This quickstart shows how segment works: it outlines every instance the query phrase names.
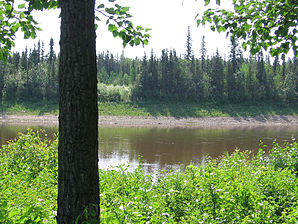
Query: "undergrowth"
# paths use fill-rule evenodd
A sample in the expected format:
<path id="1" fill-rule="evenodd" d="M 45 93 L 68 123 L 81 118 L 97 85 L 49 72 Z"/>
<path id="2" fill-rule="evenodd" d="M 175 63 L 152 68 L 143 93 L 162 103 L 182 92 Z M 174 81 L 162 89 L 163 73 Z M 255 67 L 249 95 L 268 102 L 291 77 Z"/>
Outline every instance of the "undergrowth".
<path id="1" fill-rule="evenodd" d="M 272 149 L 260 149 L 256 155 L 249 152 L 236 151 L 232 154 L 227 154 L 216 160 L 209 158 L 207 163 L 203 166 L 190 165 L 181 170 L 153 175 L 144 174 L 141 162 L 139 167 L 130 173 L 128 166 L 121 166 L 116 169 L 100 170 L 100 223 L 107 223 L 297 223 L 298 211 L 297 193 L 298 189 L 298 143 L 294 141 L 281 147 L 277 142 Z M 18 139 L 11 141 L 0 149 L 0 223 L 6 224 L 11 223 L 55 223 L 57 189 L 57 138 L 49 140 L 43 132 L 34 132 L 30 129 L 27 134 L 20 134 Z"/>
<path id="2" fill-rule="evenodd" d="M 218 104 L 214 102 L 195 102 L 187 101 L 183 102 L 169 101 L 132 102 L 126 99 L 130 93 L 130 89 L 125 87 L 117 86 L 109 89 L 107 85 L 99 95 L 98 108 L 100 116 L 145 116 L 163 117 L 167 116 L 178 117 L 237 117 L 241 116 L 248 117 L 255 117 L 260 116 L 259 119 L 276 115 L 288 115 L 297 116 L 298 107 L 298 103 L 286 104 L 279 104 L 272 102 L 261 102 L 233 104 L 228 103 Z M 0 101 L 0 117 L 6 114 L 29 115 L 46 115 L 50 114 L 54 115 L 58 115 L 59 108 L 57 102 L 49 102 L 44 101 L 40 102 L 7 102 L 3 105 Z M 109 92 L 108 96 L 105 92 Z"/>

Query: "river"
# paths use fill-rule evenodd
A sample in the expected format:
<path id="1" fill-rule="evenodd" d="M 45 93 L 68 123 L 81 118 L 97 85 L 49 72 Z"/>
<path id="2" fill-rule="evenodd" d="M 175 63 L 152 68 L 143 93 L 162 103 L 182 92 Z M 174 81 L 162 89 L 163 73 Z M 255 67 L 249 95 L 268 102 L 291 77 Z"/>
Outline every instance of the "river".
<path id="1" fill-rule="evenodd" d="M 274 140 L 282 144 L 285 141 L 290 141 L 294 137 L 298 138 L 298 126 L 293 127 L 276 127 L 214 128 L 199 128 L 195 129 L 181 128 L 137 128 L 103 127 L 99 128 L 99 168 L 104 169 L 126 163 L 130 163 L 132 168 L 137 167 L 139 156 L 143 158 L 143 165 L 147 171 L 152 172 L 160 170 L 178 169 L 182 164 L 187 165 L 191 163 L 199 164 L 204 163 L 208 155 L 214 158 L 218 158 L 226 152 L 232 152 L 237 148 L 240 150 L 251 150 L 256 151 L 259 147 L 260 141 L 270 146 Z M 46 133 L 50 136 L 57 132 L 57 126 L 32 126 L 2 125 L 0 128 L 0 144 L 5 144 L 8 140 L 16 138 L 18 132 L 26 132 L 27 128 L 31 128 L 35 130 L 45 129 Z"/>

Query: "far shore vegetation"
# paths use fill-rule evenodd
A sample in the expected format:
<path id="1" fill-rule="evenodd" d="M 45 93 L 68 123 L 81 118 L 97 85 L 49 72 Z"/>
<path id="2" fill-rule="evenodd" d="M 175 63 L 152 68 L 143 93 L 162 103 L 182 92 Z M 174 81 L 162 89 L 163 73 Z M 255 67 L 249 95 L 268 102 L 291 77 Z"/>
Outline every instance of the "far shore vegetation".
<path id="1" fill-rule="evenodd" d="M 98 104 L 100 116 L 152 116 L 157 117 L 161 116 L 184 117 L 236 117 L 240 116 L 247 117 L 265 116 L 284 115 L 289 115 L 298 116 L 298 103 L 284 104 L 271 102 L 263 103 L 265 102 L 253 103 L 239 103 L 237 104 L 227 103 L 203 102 L 205 103 L 193 102 L 159 102 L 155 101 L 135 102 L 100 102 L 99 100 Z M 52 102 L 53 103 L 41 102 L 11 102 L 0 105 L 0 116 L 5 114 L 8 115 L 58 115 L 59 111 L 58 103 Z"/>
<path id="2" fill-rule="evenodd" d="M 121 55 L 114 55 L 109 52 L 102 52 L 97 55 L 99 115 L 136 116 L 172 116 L 177 117 L 228 116 L 245 116 L 298 115 L 298 82 L 297 59 L 273 57 L 266 55 L 261 51 L 256 55 L 245 58 L 237 40 L 231 42 L 230 51 L 224 59 L 217 51 L 211 57 L 206 55 L 207 47 L 203 37 L 201 41 L 200 57 L 196 58 L 191 52 L 185 57 L 177 55 L 175 49 L 164 49 L 158 59 L 155 52 L 140 58 L 131 59 Z M 0 61 L 0 112 L 11 114 L 33 114 L 37 115 L 50 114 L 58 115 L 58 72 L 59 56 L 53 50 L 55 40 L 51 39 L 48 54 L 44 50 L 44 43 L 39 41 L 32 49 L 26 49 L 21 52 L 15 52 L 8 58 L 7 63 Z"/>

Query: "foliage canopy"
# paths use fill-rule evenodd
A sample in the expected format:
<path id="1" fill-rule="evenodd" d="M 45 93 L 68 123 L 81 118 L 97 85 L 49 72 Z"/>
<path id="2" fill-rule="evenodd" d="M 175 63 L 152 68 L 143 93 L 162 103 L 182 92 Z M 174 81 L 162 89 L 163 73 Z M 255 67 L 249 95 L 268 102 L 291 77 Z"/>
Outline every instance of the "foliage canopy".
<path id="1" fill-rule="evenodd" d="M 45 10 L 59 8 L 59 2 L 56 0 L 22 0 L 17 6 L 14 0 L 5 0 L 0 2 L 0 60 L 6 60 L 11 50 L 11 48 L 15 46 L 14 42 L 17 31 L 21 30 L 24 34 L 25 39 L 36 37 L 36 31 L 42 30 L 38 26 L 38 24 L 31 12 L 34 10 Z M 97 12 L 106 19 L 106 23 L 108 26 L 108 30 L 112 33 L 114 37 L 120 37 L 123 41 L 124 47 L 128 44 L 132 46 L 142 44 L 147 46 L 150 36 L 147 32 L 151 29 L 146 29 L 140 26 L 134 26 L 130 19 L 133 16 L 129 14 L 129 7 L 125 7 L 115 4 L 110 7 L 105 7 L 105 4 L 100 3 L 97 7 L 96 12 Z M 100 16 L 96 16 L 96 21 L 100 21 Z M 107 0 L 110 2 L 115 2 L 115 0 Z"/>
<path id="2" fill-rule="evenodd" d="M 230 35 L 232 39 L 239 38 L 243 40 L 242 47 L 246 50 L 248 45 L 252 54 L 259 52 L 262 48 L 269 51 L 272 56 L 285 55 L 292 49 L 297 57 L 297 41 L 298 3 L 294 0 L 233 0 L 234 11 L 230 11 L 223 9 L 209 9 L 204 12 L 202 16 L 197 15 L 197 25 L 210 23 L 211 30 L 221 32 L 227 32 L 227 35 Z M 210 0 L 205 0 L 205 5 L 209 4 Z M 219 0 L 215 3 L 220 4 Z"/>

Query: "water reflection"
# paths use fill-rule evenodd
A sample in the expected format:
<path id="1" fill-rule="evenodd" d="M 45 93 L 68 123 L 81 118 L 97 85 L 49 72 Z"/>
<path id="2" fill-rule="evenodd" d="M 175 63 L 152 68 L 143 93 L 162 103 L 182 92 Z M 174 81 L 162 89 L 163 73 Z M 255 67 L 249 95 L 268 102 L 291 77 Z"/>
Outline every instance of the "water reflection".
<path id="1" fill-rule="evenodd" d="M 17 138 L 18 134 L 23 133 L 27 133 L 28 128 L 30 128 L 34 130 L 45 130 L 48 136 L 51 137 L 57 134 L 58 127 L 56 126 L 50 126 L 36 125 L 32 126 L 18 125 L 10 125 L 0 124 L 0 146 L 4 144 L 7 144 L 7 141 Z"/>
<path id="2" fill-rule="evenodd" d="M 127 161 L 136 167 L 138 163 L 138 155 L 142 156 L 149 170 L 161 170 L 179 167 L 181 163 L 187 165 L 192 162 L 196 164 L 204 162 L 207 154 L 214 158 L 222 155 L 226 152 L 231 152 L 238 148 L 242 150 L 254 150 L 258 149 L 261 139 L 266 145 L 271 145 L 274 139 L 280 142 L 285 140 L 290 141 L 292 136 L 298 136 L 298 128 L 265 128 L 260 127 L 256 128 L 244 128 L 222 129 L 183 129 L 179 128 L 173 129 L 143 128 L 100 128 L 99 144 L 100 168 L 106 168 L 110 165 L 118 165 Z"/>
<path id="3" fill-rule="evenodd" d="M 101 127 L 99 130 L 99 165 L 101 169 L 106 169 L 111 166 L 115 166 L 126 163 L 130 163 L 134 169 L 138 164 L 139 154 L 143 159 L 145 169 L 149 172 L 168 169 L 176 169 L 182 164 L 187 165 L 192 162 L 196 164 L 203 163 L 207 155 L 209 155 L 214 158 L 221 156 L 226 152 L 231 152 L 238 148 L 242 150 L 257 150 L 261 140 L 266 144 L 271 145 L 275 138 L 278 142 L 286 141 L 290 141 L 292 136 L 298 136 L 298 127 L 277 127 L 271 128 L 265 127 L 243 128 L 232 128 L 228 129 L 218 128 L 185 129 L 181 128 L 168 129 L 150 128 L 127 128 Z M 18 132 L 26 132 L 28 127 L 22 126 L 2 126 L 0 128 L 0 144 L 4 144 L 7 140 L 15 138 Z M 57 132 L 57 127 L 37 126 L 30 126 L 33 130 L 45 129 L 48 135 L 51 136 Z"/>

